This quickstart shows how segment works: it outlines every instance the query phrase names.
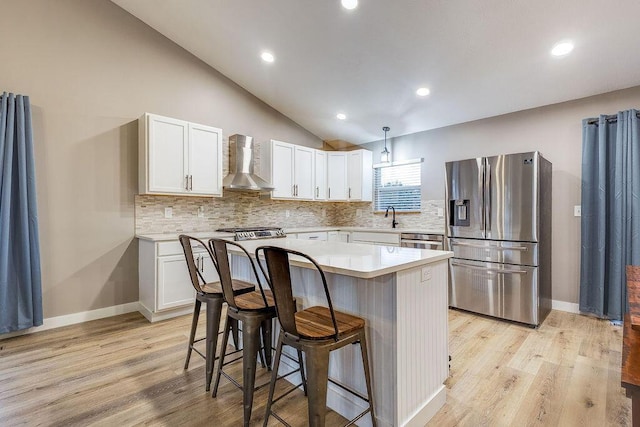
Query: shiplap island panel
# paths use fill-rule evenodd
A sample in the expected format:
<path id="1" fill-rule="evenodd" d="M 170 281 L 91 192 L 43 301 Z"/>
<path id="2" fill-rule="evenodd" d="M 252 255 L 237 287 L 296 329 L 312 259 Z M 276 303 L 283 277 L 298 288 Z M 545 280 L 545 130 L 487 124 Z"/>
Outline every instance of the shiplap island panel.
<path id="1" fill-rule="evenodd" d="M 334 308 L 366 318 L 378 425 L 383 426 L 423 426 L 444 404 L 446 397 L 444 382 L 448 374 L 448 332 L 447 309 L 448 259 L 451 252 L 374 245 L 289 239 L 268 239 L 240 243 L 252 254 L 258 246 L 269 245 L 284 247 L 306 253 L 314 257 L 326 273 Z M 357 346 L 347 346 L 331 355 L 330 376 L 366 395 L 360 351 Z M 303 306 L 326 305 L 323 288 L 318 275 L 307 261 L 292 258 L 292 278 L 298 303 Z M 364 408 L 364 402 L 357 401 L 330 384 L 327 405 L 347 418 L 351 418 Z M 246 280 L 252 279 L 245 256 L 233 255 L 233 274 Z M 370 421 L 368 415 L 358 425 L 369 425 Z"/>

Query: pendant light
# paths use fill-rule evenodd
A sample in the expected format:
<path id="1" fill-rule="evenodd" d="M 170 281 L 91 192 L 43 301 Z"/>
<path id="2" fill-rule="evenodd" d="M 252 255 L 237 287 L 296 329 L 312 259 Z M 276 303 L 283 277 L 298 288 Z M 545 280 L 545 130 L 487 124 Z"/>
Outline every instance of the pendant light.
<path id="1" fill-rule="evenodd" d="M 387 147 L 387 132 L 391 129 L 387 126 L 385 126 L 381 129 L 383 130 L 385 134 L 384 141 L 384 148 L 382 152 L 381 153 L 381 162 L 384 163 L 389 163 L 391 159 L 390 155 L 392 155 L 390 151 Z"/>

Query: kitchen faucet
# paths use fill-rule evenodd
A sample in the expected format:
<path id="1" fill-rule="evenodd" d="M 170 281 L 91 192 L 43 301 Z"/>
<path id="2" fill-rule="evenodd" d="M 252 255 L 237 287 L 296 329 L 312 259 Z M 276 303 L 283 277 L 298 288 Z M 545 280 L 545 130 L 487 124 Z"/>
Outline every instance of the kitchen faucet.
<path id="1" fill-rule="evenodd" d="M 389 213 L 389 209 L 392 209 L 393 214 L 392 219 L 392 228 L 396 228 L 396 225 L 400 224 L 396 221 L 396 212 L 394 207 L 393 206 L 389 206 L 386 208 L 385 217 L 386 218 L 387 218 Z"/>

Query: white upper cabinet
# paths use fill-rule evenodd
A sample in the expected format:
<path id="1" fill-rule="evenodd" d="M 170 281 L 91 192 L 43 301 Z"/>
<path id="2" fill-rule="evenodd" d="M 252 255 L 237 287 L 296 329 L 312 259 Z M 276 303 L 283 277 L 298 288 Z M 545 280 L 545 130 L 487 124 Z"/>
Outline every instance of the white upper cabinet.
<path id="1" fill-rule="evenodd" d="M 274 187 L 272 194 L 272 198 L 290 198 L 294 197 L 294 154 L 295 150 L 293 145 L 288 143 L 272 140 L 271 143 L 271 183 Z"/>
<path id="2" fill-rule="evenodd" d="M 173 194 L 207 196 L 222 196 L 222 133 L 220 129 L 147 113 L 139 121 L 139 194 Z"/>
<path id="3" fill-rule="evenodd" d="M 314 149 L 308 147 L 300 146 L 280 141 L 271 140 L 270 148 L 267 152 L 263 161 L 263 165 L 265 165 L 265 160 L 271 182 L 274 187 L 272 194 L 272 198 L 314 200 Z"/>
<path id="4" fill-rule="evenodd" d="M 356 150 L 348 152 L 327 152 L 328 194 L 328 200 L 341 201 L 372 201 L 372 182 L 373 178 L 372 161 L 372 153 L 367 150 Z"/>
<path id="5" fill-rule="evenodd" d="M 372 201 L 373 185 L 372 152 L 367 150 L 356 150 L 348 152 L 348 199 L 355 201 Z"/>
<path id="6" fill-rule="evenodd" d="M 327 198 L 328 200 L 339 201 L 347 200 L 348 195 L 347 176 L 347 152 L 327 152 L 327 184 L 328 190 Z"/>
<path id="7" fill-rule="evenodd" d="M 190 192 L 199 194 L 222 195 L 222 130 L 206 126 L 190 123 L 189 126 L 189 148 Z"/>
<path id="8" fill-rule="evenodd" d="M 314 200 L 327 200 L 327 153 L 323 151 L 319 150 L 314 150 L 314 167 L 315 171 L 314 186 Z"/>

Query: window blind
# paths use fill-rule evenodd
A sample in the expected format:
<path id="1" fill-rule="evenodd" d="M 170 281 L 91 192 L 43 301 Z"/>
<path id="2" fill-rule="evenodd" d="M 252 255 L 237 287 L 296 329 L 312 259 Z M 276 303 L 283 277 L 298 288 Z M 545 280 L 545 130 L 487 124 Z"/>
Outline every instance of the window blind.
<path id="1" fill-rule="evenodd" d="M 421 162 L 417 163 L 412 163 L 379 167 L 374 168 L 374 201 L 375 211 L 384 211 L 388 206 L 392 206 L 398 211 L 420 211 L 421 205 Z"/>

